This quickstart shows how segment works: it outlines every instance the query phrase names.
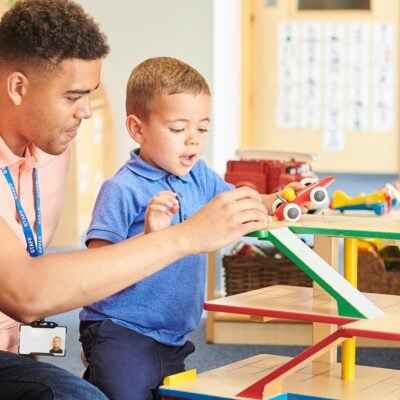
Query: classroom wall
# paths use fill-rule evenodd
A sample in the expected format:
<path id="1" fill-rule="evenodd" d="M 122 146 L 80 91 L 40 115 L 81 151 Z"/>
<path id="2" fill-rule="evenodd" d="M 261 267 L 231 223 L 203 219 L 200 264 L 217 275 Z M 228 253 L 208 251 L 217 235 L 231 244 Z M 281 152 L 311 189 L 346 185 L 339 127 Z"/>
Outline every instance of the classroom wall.
<path id="1" fill-rule="evenodd" d="M 199 1 L 193 0 L 152 1 L 130 0 L 116 0 L 112 2 L 93 0 L 78 0 L 84 7 L 100 24 L 103 31 L 107 34 L 112 51 L 103 64 L 103 82 L 109 97 L 111 105 L 115 118 L 115 124 L 117 131 L 117 159 L 120 165 L 128 156 L 128 149 L 133 148 L 134 144 L 125 129 L 125 86 L 132 68 L 146 58 L 156 56 L 171 56 L 179 58 L 189 63 L 199 70 L 207 80 L 212 80 L 212 59 L 211 55 L 212 43 L 212 0 L 206 0 Z"/>
<path id="2" fill-rule="evenodd" d="M 213 123 L 204 157 L 206 161 L 222 174 L 225 170 L 226 160 L 233 157 L 235 149 L 239 146 L 240 122 L 240 0 L 172 0 L 168 1 L 160 0 L 145 1 L 137 0 L 114 0 L 112 12 L 108 1 L 88 0 L 77 0 L 100 24 L 103 31 L 107 34 L 111 47 L 111 52 L 103 64 L 103 83 L 108 94 L 115 121 L 117 137 L 116 158 L 119 166 L 128 158 L 128 150 L 134 145 L 125 129 L 125 86 L 132 67 L 146 58 L 156 56 L 173 56 L 181 59 L 197 68 L 209 82 L 213 95 Z"/>
<path id="3" fill-rule="evenodd" d="M 103 83 L 107 92 L 115 121 L 117 143 L 116 150 L 117 165 L 123 164 L 128 155 L 128 151 L 134 144 L 125 129 L 125 86 L 132 67 L 147 57 L 166 55 L 180 58 L 196 67 L 210 83 L 213 95 L 213 124 L 204 158 L 220 174 L 224 173 L 227 160 L 234 157 L 234 152 L 240 145 L 241 91 L 241 0 L 172 0 L 167 2 L 163 0 L 153 0 L 148 2 L 137 0 L 115 0 L 112 12 L 107 1 L 89 0 L 77 0 L 99 23 L 108 36 L 112 51 L 104 62 L 103 71 Z M 397 176 L 366 175 L 360 180 L 358 175 L 339 174 L 337 184 L 356 193 L 363 188 L 367 191 L 372 190 L 380 183 Z"/>

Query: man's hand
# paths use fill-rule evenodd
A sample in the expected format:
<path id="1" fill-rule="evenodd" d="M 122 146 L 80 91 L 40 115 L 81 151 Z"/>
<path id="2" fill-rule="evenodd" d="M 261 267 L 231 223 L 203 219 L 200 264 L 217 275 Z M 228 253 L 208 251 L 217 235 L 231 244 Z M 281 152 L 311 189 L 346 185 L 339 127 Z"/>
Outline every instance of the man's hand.
<path id="1" fill-rule="evenodd" d="M 259 193 L 252 189 L 247 187 L 241 187 L 221 194 L 217 196 L 204 207 L 191 217 L 180 225 L 180 228 L 185 230 L 184 234 L 190 242 L 193 253 L 214 251 L 223 247 L 235 241 L 248 233 L 266 228 L 270 219 L 265 208 L 262 203 Z"/>
<path id="2" fill-rule="evenodd" d="M 145 215 L 144 232 L 147 233 L 165 228 L 170 226 L 172 219 L 175 214 L 179 209 L 179 203 L 174 192 L 170 191 L 161 191 L 151 200 L 147 209 L 146 210 Z"/>

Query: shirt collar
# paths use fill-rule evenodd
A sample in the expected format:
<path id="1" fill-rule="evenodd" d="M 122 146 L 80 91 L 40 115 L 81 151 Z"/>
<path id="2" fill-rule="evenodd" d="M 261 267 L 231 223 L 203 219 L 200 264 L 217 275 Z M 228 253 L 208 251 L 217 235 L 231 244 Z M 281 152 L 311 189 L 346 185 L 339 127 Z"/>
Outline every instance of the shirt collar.
<path id="1" fill-rule="evenodd" d="M 0 135 L 0 167 L 9 166 L 18 163 L 33 167 L 42 166 L 48 163 L 48 162 L 56 157 L 55 155 L 51 155 L 44 152 L 32 144 L 30 144 L 27 148 L 25 156 L 21 157 L 13 153 Z"/>
<path id="2" fill-rule="evenodd" d="M 162 169 L 153 166 L 149 164 L 141 158 L 139 154 L 141 148 L 137 148 L 130 152 L 130 159 L 126 162 L 125 166 L 132 171 L 137 174 L 147 179 L 155 181 L 163 178 L 172 174 Z M 175 176 L 183 181 L 189 181 L 189 177 L 190 173 L 189 173 L 184 176 Z"/>

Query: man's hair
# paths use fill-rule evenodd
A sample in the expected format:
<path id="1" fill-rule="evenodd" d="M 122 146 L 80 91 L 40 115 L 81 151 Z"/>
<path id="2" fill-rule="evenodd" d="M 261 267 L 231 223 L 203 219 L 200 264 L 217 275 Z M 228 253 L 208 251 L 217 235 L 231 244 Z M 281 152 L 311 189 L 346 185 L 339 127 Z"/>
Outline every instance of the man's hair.
<path id="1" fill-rule="evenodd" d="M 133 69 L 130 76 L 127 84 L 126 97 L 126 109 L 127 115 L 133 114 L 144 120 L 148 119 L 154 99 L 158 96 L 163 95 L 169 95 L 182 93 L 195 94 L 205 94 L 210 95 L 210 89 L 204 77 L 195 69 L 189 65 L 179 60 L 169 57 L 158 57 L 145 60 Z"/>
<path id="2" fill-rule="evenodd" d="M 70 0 L 20 0 L 8 11 L 2 17 L 0 23 L 0 63 L 17 63 L 22 66 L 37 65 L 49 68 L 66 59 L 94 60 L 104 58 L 109 52 L 106 36 L 101 32 L 97 23 L 85 12 L 81 6 Z"/>

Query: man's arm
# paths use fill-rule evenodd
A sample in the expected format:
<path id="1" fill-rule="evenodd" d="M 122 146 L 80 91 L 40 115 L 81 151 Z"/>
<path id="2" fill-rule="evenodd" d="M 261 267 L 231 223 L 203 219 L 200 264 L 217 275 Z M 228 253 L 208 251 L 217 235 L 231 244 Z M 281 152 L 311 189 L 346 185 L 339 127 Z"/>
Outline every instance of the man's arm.
<path id="1" fill-rule="evenodd" d="M 193 216 L 182 223 L 162 230 L 134 237 L 121 243 L 92 249 L 45 255 L 40 257 L 32 258 L 28 256 L 21 243 L 4 221 L 0 217 L 0 310 L 17 320 L 26 322 L 63 312 L 86 305 L 115 293 L 151 275 L 177 259 L 192 254 L 212 251 L 223 247 L 250 232 L 265 228 L 268 223 L 268 216 L 258 193 L 251 189 L 242 187 L 219 195 Z"/>

